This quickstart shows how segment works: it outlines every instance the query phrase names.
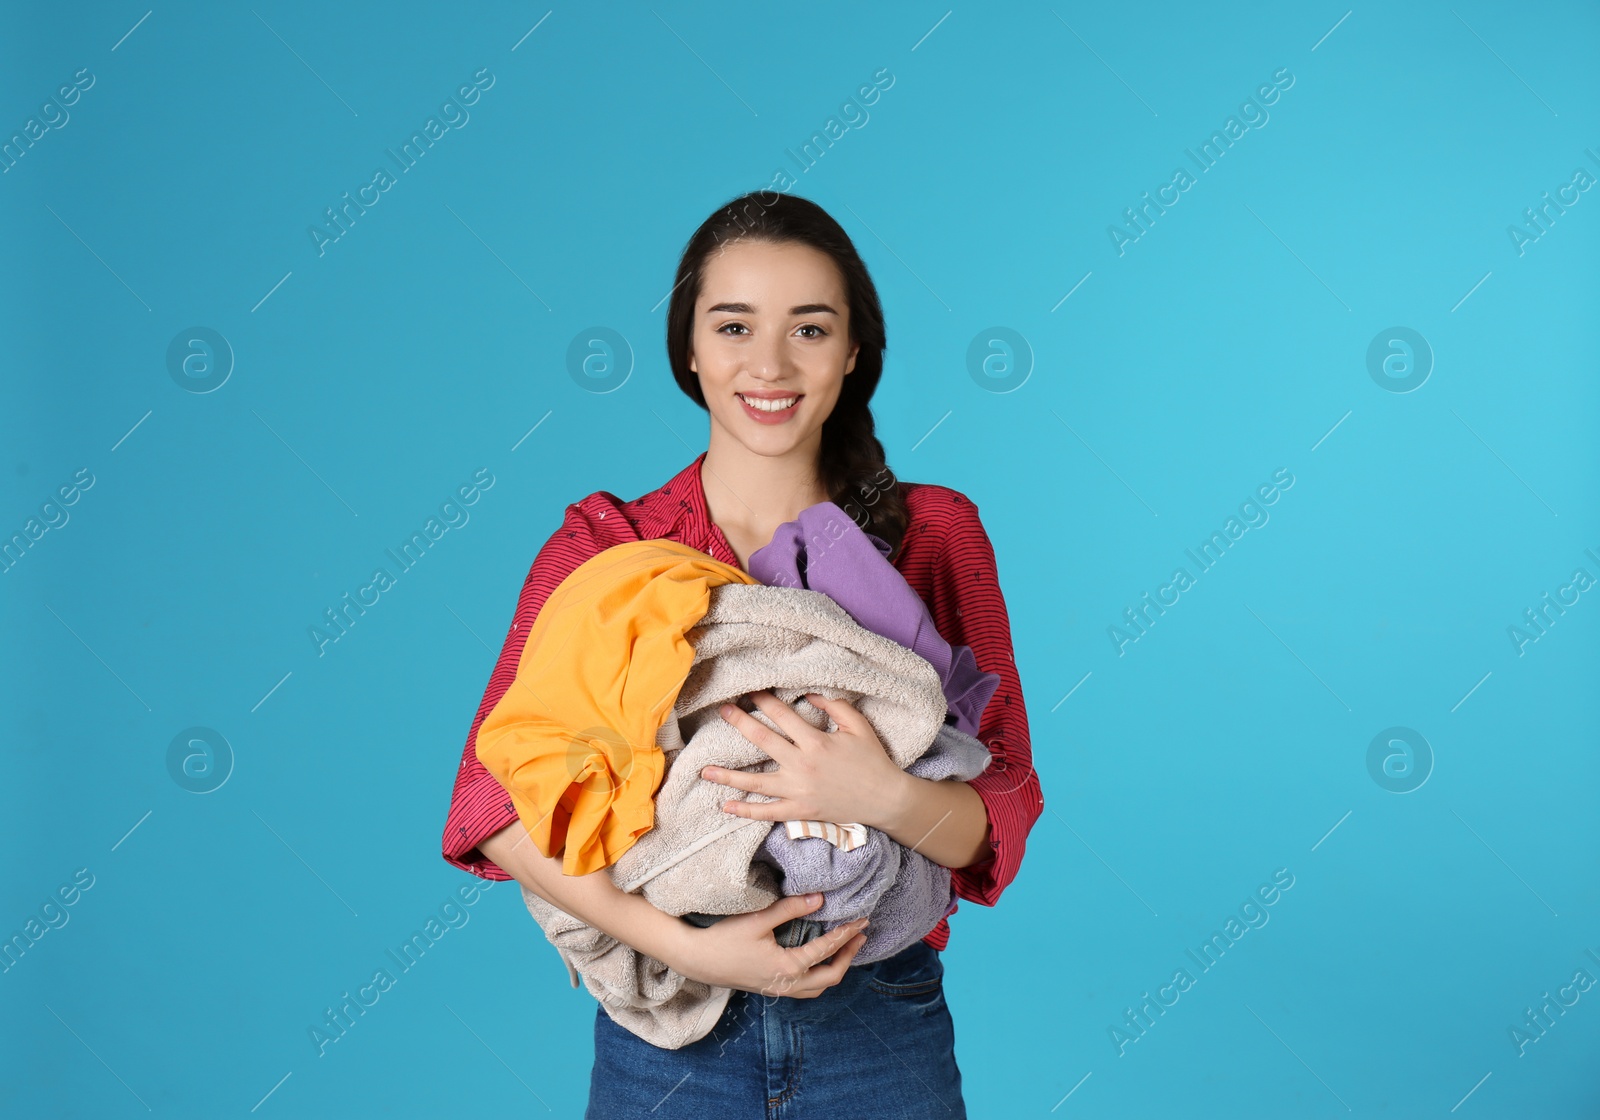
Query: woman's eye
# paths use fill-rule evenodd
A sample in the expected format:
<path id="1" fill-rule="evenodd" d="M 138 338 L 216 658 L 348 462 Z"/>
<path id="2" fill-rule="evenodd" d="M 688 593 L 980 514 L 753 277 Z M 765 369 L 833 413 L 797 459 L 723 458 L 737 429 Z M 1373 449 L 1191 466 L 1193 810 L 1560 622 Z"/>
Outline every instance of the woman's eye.
<path id="1" fill-rule="evenodd" d="M 806 338 L 813 339 L 824 337 L 829 333 L 817 324 L 806 324 L 796 329 L 803 332 L 816 332 L 802 335 Z M 749 333 L 748 328 L 743 324 L 731 322 L 717 328 L 717 333 L 733 333 L 737 336 Z"/>

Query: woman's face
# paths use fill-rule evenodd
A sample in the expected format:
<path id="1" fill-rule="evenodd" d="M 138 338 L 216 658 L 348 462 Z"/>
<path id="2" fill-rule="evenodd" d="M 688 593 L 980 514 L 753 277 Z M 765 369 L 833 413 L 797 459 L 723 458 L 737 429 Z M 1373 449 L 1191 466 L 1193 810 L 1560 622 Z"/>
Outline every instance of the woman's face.
<path id="1" fill-rule="evenodd" d="M 730 243 L 707 259 L 690 340 L 689 368 L 697 373 L 714 429 L 762 455 L 781 455 L 802 447 L 820 447 L 822 426 L 836 403 L 845 377 L 853 370 L 858 346 L 850 340 L 846 295 L 842 276 L 830 256 L 807 245 L 746 240 Z M 758 398 L 782 408 L 772 412 L 745 402 Z"/>

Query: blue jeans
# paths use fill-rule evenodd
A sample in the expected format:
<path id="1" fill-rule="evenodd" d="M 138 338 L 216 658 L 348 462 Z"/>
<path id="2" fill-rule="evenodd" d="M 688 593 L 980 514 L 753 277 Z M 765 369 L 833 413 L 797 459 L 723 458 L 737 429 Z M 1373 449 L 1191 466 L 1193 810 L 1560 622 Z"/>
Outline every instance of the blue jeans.
<path id="1" fill-rule="evenodd" d="M 920 940 L 894 956 L 871 964 L 850 967 L 841 981 L 811 1000 L 734 991 L 714 1030 L 696 1042 L 676 1050 L 656 1048 L 615 1023 L 597 1006 L 594 1033 L 595 1054 L 586 1120 L 674 1120 L 855 1120 L 966 1120 L 960 1073 L 955 1059 L 953 1024 L 943 991 L 940 953 Z M 821 926 L 803 919 L 808 924 L 786 939 L 799 943 Z"/>

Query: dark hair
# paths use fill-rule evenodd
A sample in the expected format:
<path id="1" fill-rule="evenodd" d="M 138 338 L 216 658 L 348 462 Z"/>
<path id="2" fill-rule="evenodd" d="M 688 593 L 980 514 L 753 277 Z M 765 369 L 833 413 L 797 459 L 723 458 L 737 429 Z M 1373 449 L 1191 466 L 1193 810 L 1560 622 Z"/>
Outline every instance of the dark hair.
<path id="1" fill-rule="evenodd" d="M 891 546 L 891 559 L 897 557 L 910 519 L 898 483 L 886 465 L 884 449 L 876 436 L 870 401 L 882 374 L 886 334 L 880 299 L 867 269 L 847 234 L 827 212 L 810 200 L 774 191 L 755 191 L 734 199 L 709 216 L 690 238 L 681 256 L 667 315 L 667 349 L 673 376 L 682 391 L 703 408 L 707 408 L 697 374 L 687 366 L 695 309 L 702 287 L 705 263 L 714 250 L 741 240 L 805 244 L 832 257 L 841 274 L 846 288 L 851 340 L 859 345 L 854 368 L 843 381 L 839 397 L 823 425 L 817 472 L 828 495 L 864 530 L 879 536 Z"/>

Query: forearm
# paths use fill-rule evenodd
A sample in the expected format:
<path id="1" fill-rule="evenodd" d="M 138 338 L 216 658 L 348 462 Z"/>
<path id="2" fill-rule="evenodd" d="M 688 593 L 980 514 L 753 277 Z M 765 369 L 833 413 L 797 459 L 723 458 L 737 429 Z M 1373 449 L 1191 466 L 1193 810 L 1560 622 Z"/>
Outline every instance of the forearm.
<path id="1" fill-rule="evenodd" d="M 679 919 L 660 910 L 641 895 L 630 894 L 618 888 L 604 868 L 579 877 L 564 875 L 561 856 L 547 857 L 538 850 L 520 819 L 480 842 L 478 849 L 519 883 L 553 905 L 644 954 L 671 966 L 678 960 L 683 941 L 693 928 Z"/>
<path id="2" fill-rule="evenodd" d="M 871 823 L 903 846 L 918 852 L 934 862 L 951 869 L 964 868 L 980 862 L 992 854 L 989 838 L 990 826 L 987 809 L 979 794 L 967 782 L 954 780 L 928 780 L 902 771 L 902 780 L 888 799 L 882 819 Z"/>

